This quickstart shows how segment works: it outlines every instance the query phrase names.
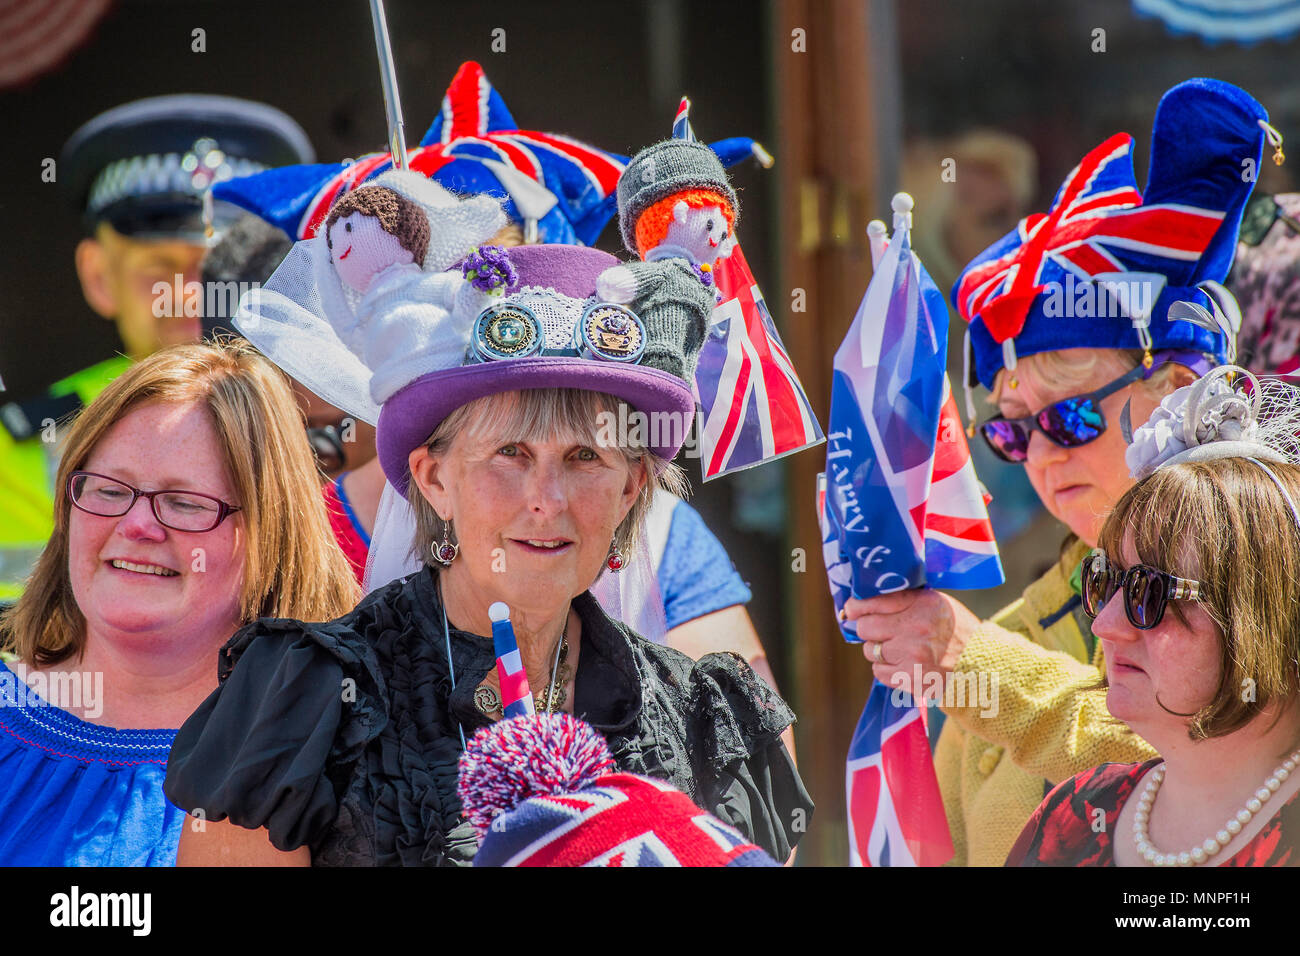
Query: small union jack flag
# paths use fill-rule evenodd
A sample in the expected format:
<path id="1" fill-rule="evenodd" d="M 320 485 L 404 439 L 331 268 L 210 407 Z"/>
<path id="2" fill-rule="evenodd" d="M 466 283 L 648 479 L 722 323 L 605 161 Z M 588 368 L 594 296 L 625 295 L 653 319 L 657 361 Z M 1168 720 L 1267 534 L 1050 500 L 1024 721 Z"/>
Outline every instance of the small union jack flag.
<path id="1" fill-rule="evenodd" d="M 505 719 L 522 716 L 532 716 L 535 712 L 535 705 L 512 626 L 508 616 L 508 607 L 499 601 L 489 607 L 500 688 L 501 702 Z"/>
<path id="2" fill-rule="evenodd" d="M 698 425 L 703 481 L 779 458 L 819 443 L 825 439 L 745 257 L 734 237 L 730 256 L 715 262 L 712 272 L 719 298 L 710 320 L 710 333 L 698 357 L 693 390 L 700 409 Z M 673 123 L 673 138 L 696 141 L 689 119 L 690 100 L 683 96 Z M 770 165 L 768 154 L 755 146 L 753 154 Z"/>
<path id="3" fill-rule="evenodd" d="M 689 121 L 690 100 L 686 97 L 682 97 L 673 123 L 672 138 L 695 142 L 695 137 Z"/>
<path id="4" fill-rule="evenodd" d="M 729 257 L 717 262 L 712 273 L 722 299 L 711 314 L 710 333 L 699 355 L 695 376 L 695 393 L 700 408 L 699 433 L 703 479 L 707 480 L 770 461 L 823 442 L 825 438 L 741 248 L 736 243 Z"/>

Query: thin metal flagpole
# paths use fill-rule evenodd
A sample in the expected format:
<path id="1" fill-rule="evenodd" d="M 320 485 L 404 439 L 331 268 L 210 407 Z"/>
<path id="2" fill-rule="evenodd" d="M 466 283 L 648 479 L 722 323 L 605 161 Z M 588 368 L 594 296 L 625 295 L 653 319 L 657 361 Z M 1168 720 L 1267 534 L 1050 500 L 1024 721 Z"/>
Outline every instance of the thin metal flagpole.
<path id="1" fill-rule="evenodd" d="M 404 135 L 404 126 L 392 52 L 382 0 L 370 0 L 371 13 L 379 62 L 388 129 L 389 147 L 395 168 L 407 169 L 409 165 Z"/>

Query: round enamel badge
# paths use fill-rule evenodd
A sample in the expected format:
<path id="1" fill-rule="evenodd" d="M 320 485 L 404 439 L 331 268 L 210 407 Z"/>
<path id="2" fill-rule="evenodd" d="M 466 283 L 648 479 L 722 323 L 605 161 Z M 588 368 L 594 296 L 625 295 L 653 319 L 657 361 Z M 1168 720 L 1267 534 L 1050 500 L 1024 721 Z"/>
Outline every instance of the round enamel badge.
<path id="1" fill-rule="evenodd" d="M 540 352 L 543 346 L 543 329 L 540 321 L 530 309 L 516 303 L 498 303 L 484 310 L 476 320 L 473 341 L 474 351 L 481 362 L 524 357 Z"/>
<path id="2" fill-rule="evenodd" d="M 584 312 L 576 330 L 576 340 L 575 345 L 584 357 L 620 362 L 635 363 L 640 359 L 645 347 L 645 332 L 643 323 L 635 313 L 623 306 L 607 303 L 599 303 L 588 307 Z"/>

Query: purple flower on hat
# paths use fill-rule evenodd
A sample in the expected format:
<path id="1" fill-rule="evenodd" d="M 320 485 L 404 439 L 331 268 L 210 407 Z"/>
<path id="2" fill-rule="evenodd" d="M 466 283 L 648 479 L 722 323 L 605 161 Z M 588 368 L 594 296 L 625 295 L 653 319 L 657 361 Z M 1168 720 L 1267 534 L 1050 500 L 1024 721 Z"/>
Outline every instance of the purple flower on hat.
<path id="1" fill-rule="evenodd" d="M 719 304 L 724 300 L 721 291 L 716 288 L 716 283 L 711 270 L 698 264 L 691 263 L 691 267 L 696 276 L 705 288 L 713 289 L 715 303 Z"/>
<path id="2" fill-rule="evenodd" d="M 481 246 L 473 249 L 462 265 L 463 274 L 475 288 L 490 294 L 503 294 L 506 287 L 517 280 L 517 274 L 505 248 L 498 246 Z"/>

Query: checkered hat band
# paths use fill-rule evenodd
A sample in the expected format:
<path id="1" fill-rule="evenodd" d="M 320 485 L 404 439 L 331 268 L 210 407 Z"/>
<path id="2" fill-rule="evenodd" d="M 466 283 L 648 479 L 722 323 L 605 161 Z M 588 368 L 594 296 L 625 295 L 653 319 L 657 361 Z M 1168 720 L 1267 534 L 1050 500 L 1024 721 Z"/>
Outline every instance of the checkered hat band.
<path id="1" fill-rule="evenodd" d="M 255 161 L 227 156 L 215 167 L 186 168 L 185 158 L 193 154 L 168 153 L 143 155 L 115 161 L 103 169 L 92 183 L 87 203 L 87 212 L 93 214 L 125 199 L 172 194 L 201 196 L 212 183 L 259 172 L 268 167 Z"/>

